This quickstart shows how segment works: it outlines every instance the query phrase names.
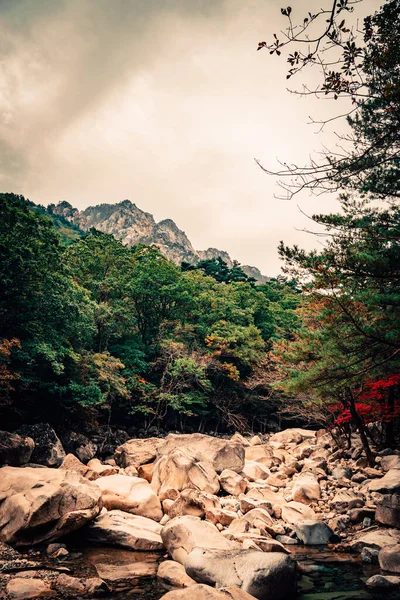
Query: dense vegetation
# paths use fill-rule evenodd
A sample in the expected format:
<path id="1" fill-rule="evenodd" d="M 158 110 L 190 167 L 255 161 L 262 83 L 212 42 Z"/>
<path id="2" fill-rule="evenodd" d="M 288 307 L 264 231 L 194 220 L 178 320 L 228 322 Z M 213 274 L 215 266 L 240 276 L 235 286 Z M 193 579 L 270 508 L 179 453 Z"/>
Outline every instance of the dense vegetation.
<path id="1" fill-rule="evenodd" d="M 3 194 L 0 198 L 1 273 L 0 312 L 2 411 L 9 423 L 46 417 L 51 422 L 98 420 L 120 425 L 145 428 L 162 423 L 163 428 L 242 428 L 259 418 L 261 427 L 272 411 L 265 399 L 271 392 L 267 377 L 260 377 L 258 372 L 275 340 L 290 340 L 300 324 L 295 312 L 299 294 L 294 282 L 278 280 L 256 287 L 236 265 L 231 270 L 217 260 L 214 276 L 206 275 L 203 264 L 197 269 L 182 269 L 164 258 L 155 247 L 138 246 L 129 249 L 112 236 L 93 230 L 73 243 L 63 244 L 54 223 L 19 195 Z M 231 274 L 230 283 L 221 280 L 221 272 Z"/>

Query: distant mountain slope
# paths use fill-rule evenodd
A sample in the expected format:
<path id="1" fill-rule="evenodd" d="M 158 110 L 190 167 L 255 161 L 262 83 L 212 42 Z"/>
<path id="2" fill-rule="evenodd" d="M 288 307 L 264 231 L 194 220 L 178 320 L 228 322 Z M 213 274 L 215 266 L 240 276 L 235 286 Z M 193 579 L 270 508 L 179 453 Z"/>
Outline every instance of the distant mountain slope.
<path id="1" fill-rule="evenodd" d="M 133 246 L 140 243 L 148 245 L 153 244 L 157 245 L 165 256 L 176 264 L 180 264 L 184 261 L 195 265 L 201 260 L 221 257 L 231 269 L 233 261 L 227 252 L 213 248 L 202 251 L 195 250 L 185 232 L 179 229 L 173 220 L 167 219 L 157 223 L 151 214 L 143 211 L 128 199 L 116 204 L 102 204 L 89 207 L 82 211 L 75 208 L 69 203 L 64 201 L 54 205 L 50 205 L 47 209 L 52 219 L 62 219 L 63 223 L 68 223 L 78 231 L 86 231 L 92 228 L 111 234 L 128 246 Z M 260 282 L 264 282 L 268 279 L 255 267 L 245 265 L 240 267 L 245 273 Z"/>

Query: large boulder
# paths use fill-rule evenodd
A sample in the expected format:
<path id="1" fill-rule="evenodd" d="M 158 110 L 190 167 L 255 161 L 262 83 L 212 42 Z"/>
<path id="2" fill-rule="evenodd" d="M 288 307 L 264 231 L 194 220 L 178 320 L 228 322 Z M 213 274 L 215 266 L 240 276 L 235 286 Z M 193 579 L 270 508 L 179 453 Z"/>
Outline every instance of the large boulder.
<path id="1" fill-rule="evenodd" d="M 336 539 L 336 537 L 332 529 L 326 524 L 324 522 L 311 520 L 305 520 L 297 523 L 296 528 L 296 534 L 299 540 L 303 542 L 304 545 L 325 545 Z M 338 537 L 336 541 L 341 541 Z"/>
<path id="2" fill-rule="evenodd" d="M 378 558 L 380 566 L 382 570 L 396 573 L 400 573 L 400 544 L 388 546 L 382 548 L 379 552 Z"/>
<path id="3" fill-rule="evenodd" d="M 99 543 L 121 546 L 140 551 L 158 551 L 163 549 L 163 545 L 161 537 L 162 526 L 153 520 L 145 517 L 128 513 L 118 510 L 110 510 L 99 516 L 92 522 L 87 531 L 87 540 Z"/>
<path id="4" fill-rule="evenodd" d="M 160 501 L 147 481 L 140 478 L 117 474 L 99 478 L 94 482 L 101 490 L 104 506 L 109 510 L 115 509 L 138 515 L 152 519 L 156 521 L 160 521 L 163 515 Z"/>
<path id="5" fill-rule="evenodd" d="M 156 493 L 162 500 L 167 497 L 169 490 L 174 490 L 181 491 L 187 489 L 195 489 L 212 494 L 217 494 L 220 488 L 218 477 L 216 472 L 209 462 L 200 460 L 180 450 L 175 450 L 169 454 L 161 456 L 154 465 L 152 473 L 152 479 L 151 486 Z"/>
<path id="6" fill-rule="evenodd" d="M 157 577 L 163 586 L 168 589 L 172 587 L 183 588 L 189 587 L 193 585 L 197 585 L 195 581 L 187 575 L 184 566 L 177 562 L 169 560 L 162 561 L 158 568 Z"/>
<path id="7" fill-rule="evenodd" d="M 223 589 L 217 590 L 209 586 L 201 584 L 190 586 L 190 594 L 186 589 L 170 591 L 159 600 L 254 600 L 254 597 L 236 587 L 231 587 Z"/>
<path id="8" fill-rule="evenodd" d="M 308 506 L 302 503 L 292 501 L 282 506 L 282 519 L 286 522 L 290 524 L 296 524 L 300 521 L 307 520 L 314 520 L 316 515 L 314 511 Z"/>
<path id="9" fill-rule="evenodd" d="M 0 466 L 6 465 L 11 466 L 20 466 L 29 462 L 35 445 L 33 439 L 29 437 L 23 437 L 15 433 L 11 433 L 6 431 L 0 431 Z"/>
<path id="10" fill-rule="evenodd" d="M 27 546 L 53 540 L 78 529 L 96 517 L 102 508 L 101 492 L 96 484 L 83 478 L 77 472 L 43 468 L 25 468 L 5 467 L 0 470 L 0 540 L 15 546 Z"/>
<path id="11" fill-rule="evenodd" d="M 321 493 L 320 486 L 316 478 L 313 474 L 307 472 L 300 475 L 296 480 L 294 484 L 292 492 L 294 501 L 299 502 L 305 504 L 310 504 L 310 503 L 320 499 Z"/>
<path id="12" fill-rule="evenodd" d="M 380 463 L 381 468 L 385 471 L 388 471 L 392 469 L 400 469 L 400 456 L 398 455 L 388 455 L 383 457 Z"/>
<path id="13" fill-rule="evenodd" d="M 165 547 L 172 558 L 183 565 L 188 555 L 194 548 L 220 550 L 233 550 L 239 548 L 238 544 L 229 540 L 222 536 L 216 527 L 212 524 L 192 516 L 181 516 L 173 519 L 166 524 L 161 532 L 161 536 Z"/>
<path id="14" fill-rule="evenodd" d="M 182 491 L 178 498 L 173 503 L 168 510 L 168 516 L 172 518 L 185 515 L 190 515 L 202 518 L 209 510 L 220 507 L 219 497 L 192 489 L 187 489 Z"/>
<path id="15" fill-rule="evenodd" d="M 205 583 L 216 587 L 237 586 L 259 600 L 286 600 L 296 594 L 296 563 L 286 554 L 277 552 L 265 553 L 257 550 L 211 551 L 196 547 L 188 556 L 185 563 L 185 567 L 187 574 L 199 583 Z"/>
<path id="16" fill-rule="evenodd" d="M 381 478 L 372 480 L 368 485 L 368 492 L 378 492 L 384 494 L 392 494 L 400 492 L 400 469 L 391 469 Z"/>
<path id="17" fill-rule="evenodd" d="M 224 469 L 221 474 L 219 478 L 220 484 L 222 488 L 226 493 L 234 496 L 238 496 L 242 493 L 245 493 L 247 488 L 247 483 L 245 479 L 239 474 L 229 469 Z"/>
<path id="18" fill-rule="evenodd" d="M 285 443 L 293 443 L 300 444 L 304 440 L 308 439 L 311 440 L 316 438 L 316 431 L 307 430 L 299 428 L 292 428 L 273 434 L 270 438 L 270 442 Z"/>
<path id="19" fill-rule="evenodd" d="M 131 439 L 118 447 L 117 448 L 114 455 L 115 460 L 118 465 L 124 468 L 130 466 L 138 467 L 142 465 L 150 463 L 154 461 L 156 457 L 156 450 L 157 444 L 161 441 L 157 438 L 138 439 Z"/>
<path id="20" fill-rule="evenodd" d="M 383 495 L 376 503 L 376 508 L 375 517 L 376 521 L 384 525 L 386 525 L 400 529 L 400 494 L 393 494 L 391 495 Z"/>
<path id="21" fill-rule="evenodd" d="M 45 423 L 38 423 L 40 424 L 28 425 L 24 425 L 16 432 L 22 436 L 33 438 L 35 445 L 33 452 L 30 459 L 30 462 L 50 467 L 59 467 L 61 464 L 65 456 L 65 452 L 61 442 L 57 435 L 50 425 Z"/>
<path id="22" fill-rule="evenodd" d="M 380 550 L 387 546 L 391 546 L 400 544 L 400 531 L 393 529 L 380 529 L 376 530 L 365 532 L 358 533 L 350 544 L 350 548 L 355 551 L 360 552 L 365 548 Z"/>
<path id="23" fill-rule="evenodd" d="M 210 463 L 216 472 L 220 473 L 227 468 L 238 473 L 242 471 L 244 464 L 245 455 L 244 446 L 240 442 L 213 437 L 201 434 L 169 434 L 165 439 L 160 441 L 157 447 L 158 456 L 165 456 L 178 449 L 184 450 L 188 454 L 200 461 Z"/>
<path id="24" fill-rule="evenodd" d="M 84 435 L 70 430 L 62 431 L 60 437 L 64 448 L 67 453 L 71 453 L 78 457 L 81 462 L 85 464 L 90 460 L 95 457 L 98 450 L 97 444 Z"/>

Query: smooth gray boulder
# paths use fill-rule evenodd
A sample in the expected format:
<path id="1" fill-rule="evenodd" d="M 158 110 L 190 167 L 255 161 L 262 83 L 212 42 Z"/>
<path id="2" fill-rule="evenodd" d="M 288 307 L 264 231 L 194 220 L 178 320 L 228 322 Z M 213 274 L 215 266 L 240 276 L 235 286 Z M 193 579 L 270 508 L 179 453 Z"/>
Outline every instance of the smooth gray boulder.
<path id="1" fill-rule="evenodd" d="M 297 523 L 296 528 L 296 534 L 299 540 L 303 542 L 304 545 L 325 545 L 337 538 L 337 542 L 340 539 L 335 534 L 333 530 L 324 522 L 311 520 L 305 520 Z"/>
<path id="2" fill-rule="evenodd" d="M 251 549 L 247 550 L 211 551 L 199 548 L 194 548 L 185 561 L 185 568 L 188 575 L 197 582 L 211 585 L 217 588 L 236 586 L 259 600 L 286 600 L 296 594 L 296 562 L 286 554 L 276 552 L 266 553 Z"/>

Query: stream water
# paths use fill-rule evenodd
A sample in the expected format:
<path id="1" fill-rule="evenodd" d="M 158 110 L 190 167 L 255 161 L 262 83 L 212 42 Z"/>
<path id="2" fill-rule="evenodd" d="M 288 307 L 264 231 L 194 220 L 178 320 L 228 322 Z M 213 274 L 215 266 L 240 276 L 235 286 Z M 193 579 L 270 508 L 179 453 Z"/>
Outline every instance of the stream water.
<path id="1" fill-rule="evenodd" d="M 378 565 L 367 565 L 360 562 L 354 554 L 336 553 L 324 547 L 290 546 L 291 555 L 299 562 L 303 574 L 299 582 L 299 594 L 296 600 L 377 600 L 400 600 L 400 593 L 389 595 L 386 591 L 373 593 L 365 588 L 365 580 L 380 571 Z M 78 576 L 98 576 L 106 578 L 120 577 L 122 572 L 126 580 L 119 583 L 117 591 L 106 596 L 106 600 L 159 600 L 166 591 L 158 583 L 156 573 L 159 562 L 166 556 L 161 553 L 133 552 L 117 548 L 92 546 L 78 548 L 79 554 L 72 554 L 63 564 L 71 569 L 71 574 Z M 190 600 L 190 592 L 186 597 Z"/>

